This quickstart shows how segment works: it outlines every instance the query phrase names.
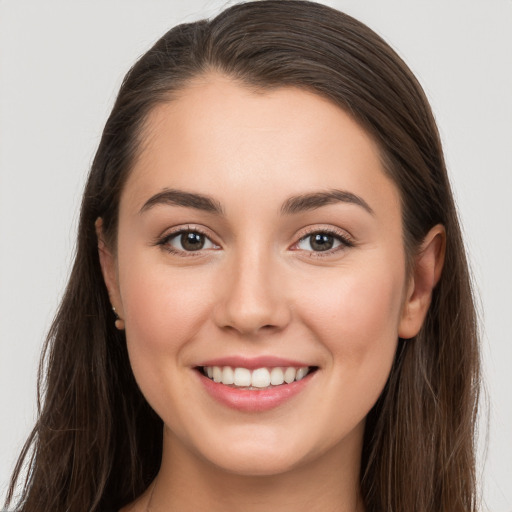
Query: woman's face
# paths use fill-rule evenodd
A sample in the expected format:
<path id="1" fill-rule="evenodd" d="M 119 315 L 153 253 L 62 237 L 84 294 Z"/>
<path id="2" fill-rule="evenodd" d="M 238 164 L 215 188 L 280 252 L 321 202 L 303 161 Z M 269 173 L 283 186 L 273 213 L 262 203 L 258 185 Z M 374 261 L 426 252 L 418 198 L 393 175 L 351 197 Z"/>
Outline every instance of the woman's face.
<path id="1" fill-rule="evenodd" d="M 164 446 L 239 474 L 276 474 L 328 456 L 359 458 L 365 418 L 385 385 L 395 353 L 408 293 L 399 196 L 396 188 L 383 171 L 377 147 L 367 133 L 343 111 L 320 96 L 290 87 L 259 93 L 222 76 L 211 75 L 196 81 L 169 103 L 155 107 L 149 119 L 141 152 L 121 196 L 117 255 L 103 260 L 112 302 L 125 322 L 127 346 L 134 375 L 145 397 L 165 423 Z"/>

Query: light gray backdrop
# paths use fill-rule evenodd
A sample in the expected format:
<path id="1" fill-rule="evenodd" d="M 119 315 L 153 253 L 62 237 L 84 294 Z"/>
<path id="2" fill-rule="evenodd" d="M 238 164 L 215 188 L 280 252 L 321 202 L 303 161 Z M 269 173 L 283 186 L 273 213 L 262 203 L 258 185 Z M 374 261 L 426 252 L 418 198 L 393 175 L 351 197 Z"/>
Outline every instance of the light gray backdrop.
<path id="1" fill-rule="evenodd" d="M 197 0 L 0 0 L 0 469 L 0 496 L 2 500 L 15 459 L 35 419 L 36 374 L 40 348 L 64 287 L 72 255 L 79 200 L 83 183 L 103 126 L 123 76 L 135 59 L 173 24 L 209 16 L 231 2 Z M 512 70 L 512 0 L 334 0 L 325 2 L 361 19 L 386 38 L 407 61 L 424 86 L 438 120 L 468 246 L 481 306 L 485 371 L 490 407 L 490 427 L 483 419 L 481 438 L 489 434 L 487 459 L 481 450 L 479 461 L 486 504 L 482 509 L 497 512 L 512 512 Z"/>

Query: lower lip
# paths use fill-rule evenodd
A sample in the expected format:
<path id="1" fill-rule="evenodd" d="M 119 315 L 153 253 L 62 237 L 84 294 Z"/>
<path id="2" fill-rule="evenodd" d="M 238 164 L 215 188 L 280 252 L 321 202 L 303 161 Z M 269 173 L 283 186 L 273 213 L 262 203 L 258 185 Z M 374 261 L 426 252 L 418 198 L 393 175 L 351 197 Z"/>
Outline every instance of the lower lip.
<path id="1" fill-rule="evenodd" d="M 316 372 L 310 373 L 302 379 L 289 384 L 285 384 L 260 390 L 255 390 L 239 389 L 215 382 L 198 371 L 197 372 L 199 377 L 207 392 L 215 399 L 219 402 L 231 408 L 246 412 L 260 412 L 270 410 L 279 406 L 291 399 L 302 391 L 311 382 L 312 378 Z"/>

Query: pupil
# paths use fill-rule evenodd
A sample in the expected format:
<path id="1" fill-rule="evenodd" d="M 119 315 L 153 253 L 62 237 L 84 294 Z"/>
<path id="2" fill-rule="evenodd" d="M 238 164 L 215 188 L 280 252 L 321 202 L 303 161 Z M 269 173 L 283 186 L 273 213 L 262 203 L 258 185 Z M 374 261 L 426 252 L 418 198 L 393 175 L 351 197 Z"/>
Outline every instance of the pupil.
<path id="1" fill-rule="evenodd" d="M 184 249 L 191 251 L 199 250 L 203 248 L 205 242 L 204 237 L 202 234 L 191 232 L 187 233 L 183 233 L 181 236 L 181 243 Z"/>
<path id="2" fill-rule="evenodd" d="M 311 247 L 316 251 L 325 251 L 331 249 L 333 246 L 334 241 L 333 236 L 326 234 L 317 234 L 311 236 Z"/>

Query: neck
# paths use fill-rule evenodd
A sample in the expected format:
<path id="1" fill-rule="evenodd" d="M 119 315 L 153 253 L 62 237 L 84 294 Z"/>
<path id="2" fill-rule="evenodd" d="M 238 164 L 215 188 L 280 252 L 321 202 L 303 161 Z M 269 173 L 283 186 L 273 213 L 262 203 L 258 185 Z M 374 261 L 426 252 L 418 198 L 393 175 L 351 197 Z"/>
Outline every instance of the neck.
<path id="1" fill-rule="evenodd" d="M 312 461 L 305 461 L 282 473 L 269 475 L 241 475 L 218 467 L 185 447 L 166 429 L 164 435 L 162 466 L 151 490 L 151 501 L 148 497 L 149 512 L 156 512 L 174 510 L 199 510 L 204 509 L 210 512 L 259 512 L 271 509 L 282 511 L 307 512 L 363 512 L 359 491 L 359 478 L 361 442 L 347 442 L 330 449 L 326 453 Z M 360 430 L 352 434 L 362 438 Z"/>

